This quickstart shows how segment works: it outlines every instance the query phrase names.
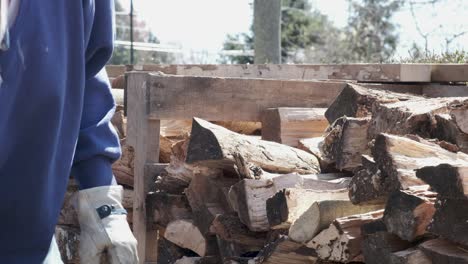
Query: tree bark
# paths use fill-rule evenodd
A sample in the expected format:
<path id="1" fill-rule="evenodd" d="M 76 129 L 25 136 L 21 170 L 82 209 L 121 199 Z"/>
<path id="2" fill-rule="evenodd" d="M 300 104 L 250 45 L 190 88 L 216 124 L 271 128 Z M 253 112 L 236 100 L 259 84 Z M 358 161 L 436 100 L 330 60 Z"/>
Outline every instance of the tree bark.
<path id="1" fill-rule="evenodd" d="M 362 167 L 358 168 L 352 179 L 350 183 L 349 190 L 349 195 L 350 201 L 354 204 L 359 204 L 368 202 L 372 202 L 376 203 L 381 202 L 385 202 L 386 197 L 390 192 L 385 188 L 383 178 L 380 170 L 375 162 L 373 158 L 367 155 L 362 155 Z"/>
<path id="2" fill-rule="evenodd" d="M 442 198 L 437 201 L 436 206 L 436 211 L 434 215 L 433 220 L 429 227 L 429 231 L 449 240 L 463 245 L 468 248 L 468 199 L 448 199 Z"/>
<path id="3" fill-rule="evenodd" d="M 374 103 L 390 103 L 409 100 L 410 99 L 418 98 L 417 96 L 381 90 L 369 89 L 356 84 L 348 84 L 334 101 L 325 113 L 325 115 L 330 124 L 339 118 L 344 116 L 351 117 L 361 118 L 370 116 Z"/>
<path id="4" fill-rule="evenodd" d="M 441 164 L 436 166 L 429 166 L 420 168 L 416 170 L 416 176 L 421 179 L 425 182 L 429 184 L 441 197 L 448 198 L 459 199 L 468 198 L 468 162 L 460 162 L 460 165 Z"/>
<path id="5" fill-rule="evenodd" d="M 391 194 L 387 202 L 383 219 L 388 231 L 399 236 L 401 238 L 408 241 L 413 241 L 427 233 L 426 229 L 432 219 L 435 212 L 434 202 L 435 202 L 436 193 L 428 191 L 428 186 L 417 190 L 408 190 L 404 191 L 400 190 Z"/>
<path id="6" fill-rule="evenodd" d="M 334 161 L 337 169 L 351 171 L 362 165 L 361 160 L 361 154 L 369 154 L 370 152 L 367 136 L 367 130 L 370 122 L 370 118 L 355 118 L 343 117 L 336 120 L 327 130 L 321 149 L 327 160 Z"/>
<path id="7" fill-rule="evenodd" d="M 265 248 L 261 251 L 255 259 L 255 263 L 260 264 L 304 264 L 315 263 L 317 259 L 315 251 L 302 245 L 302 244 L 291 241 L 287 236 L 281 236 L 271 243 L 267 244 Z"/>

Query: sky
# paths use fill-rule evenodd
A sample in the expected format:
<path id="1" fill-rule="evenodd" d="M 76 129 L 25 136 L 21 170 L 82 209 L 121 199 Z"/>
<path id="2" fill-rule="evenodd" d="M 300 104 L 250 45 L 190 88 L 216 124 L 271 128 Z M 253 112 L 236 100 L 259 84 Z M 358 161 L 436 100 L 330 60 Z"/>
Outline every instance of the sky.
<path id="1" fill-rule="evenodd" d="M 222 44 L 228 34 L 248 32 L 253 19 L 252 0 L 134 0 L 134 7 L 139 16 L 147 22 L 148 26 L 163 44 L 175 44 L 185 51 L 203 51 L 212 56 L 222 49 Z M 405 57 L 414 40 L 421 46 L 425 45 L 424 39 L 418 32 L 415 21 L 423 34 L 431 33 L 428 49 L 438 52 L 445 49 L 445 39 L 459 32 L 468 31 L 468 22 L 466 16 L 468 12 L 468 0 L 440 0 L 443 2 L 434 6 L 430 5 L 416 7 L 416 21 L 412 16 L 409 8 L 405 7 L 393 17 L 397 24 L 400 35 L 400 42 L 396 56 Z M 337 27 L 345 27 L 348 19 L 348 5 L 346 0 L 311 0 L 312 5 L 328 17 Z M 468 33 L 462 37 L 458 38 L 449 45 L 450 49 L 461 49 L 468 50 Z M 130 0 L 123 0 L 124 4 Z M 425 1 L 423 0 L 411 0 L 415 1 Z"/>

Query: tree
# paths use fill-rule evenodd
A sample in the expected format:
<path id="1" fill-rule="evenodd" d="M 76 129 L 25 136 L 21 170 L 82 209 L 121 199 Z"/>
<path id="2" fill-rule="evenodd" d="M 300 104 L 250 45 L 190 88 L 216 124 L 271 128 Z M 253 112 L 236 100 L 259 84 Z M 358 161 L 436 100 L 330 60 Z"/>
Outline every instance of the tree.
<path id="1" fill-rule="evenodd" d="M 285 63 L 301 63 L 314 56 L 321 56 L 317 60 L 325 59 L 330 52 L 336 52 L 336 50 L 326 46 L 326 44 L 339 41 L 337 39 L 342 37 L 341 31 L 334 27 L 328 17 L 313 9 L 308 0 L 284 0 L 282 1 L 281 36 L 281 49 L 282 61 Z M 254 34 L 252 28 L 249 33 L 245 33 L 236 35 L 228 35 L 224 45 L 225 50 L 253 50 Z M 222 56 L 221 63 L 253 63 L 253 58 L 246 56 Z"/>
<path id="2" fill-rule="evenodd" d="M 395 25 L 391 20 L 395 12 L 400 9 L 404 2 L 401 0 L 349 0 L 350 6 L 350 15 L 348 25 L 346 42 L 349 46 L 349 50 L 351 54 L 350 60 L 356 62 L 384 62 L 390 59 L 393 55 L 396 49 L 398 41 L 398 36 Z"/>

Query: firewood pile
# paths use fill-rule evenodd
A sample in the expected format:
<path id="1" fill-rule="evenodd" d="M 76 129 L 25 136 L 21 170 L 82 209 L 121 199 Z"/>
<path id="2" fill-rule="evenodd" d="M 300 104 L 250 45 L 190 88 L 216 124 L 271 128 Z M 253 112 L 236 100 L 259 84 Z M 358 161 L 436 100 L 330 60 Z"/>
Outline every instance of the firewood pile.
<path id="1" fill-rule="evenodd" d="M 211 122 L 198 118 L 191 120 L 161 120 L 160 153 L 161 166 L 150 172 L 149 192 L 146 199 L 147 230 L 158 230 L 158 243 L 146 242 L 148 250 L 157 251 L 157 264 L 195 264 L 228 263 L 250 264 L 271 263 L 279 264 L 326 263 L 468 263 L 468 97 L 426 97 L 418 93 L 406 93 L 394 84 L 371 85 L 349 82 L 327 108 L 299 108 L 287 107 L 271 108 L 263 111 L 261 122 Z M 112 121 L 121 139 L 123 155 L 112 167 L 117 181 L 125 187 L 126 207 L 129 212 L 128 220 L 132 225 L 134 149 L 126 143 L 126 119 L 119 107 Z M 71 204 L 71 197 L 78 187 L 71 181 L 56 233 L 65 263 L 78 263 L 77 250 L 79 228 Z M 395 87 L 382 89 L 386 85 Z"/>
<path id="2" fill-rule="evenodd" d="M 343 263 L 356 262 L 379 263 L 468 263 L 468 139 L 468 98 L 426 98 L 419 96 L 364 88 L 356 84 L 348 84 L 328 109 L 312 108 L 278 108 L 265 111 L 262 130 L 264 140 L 257 136 L 238 134 L 218 125 L 197 118 L 193 119 L 190 137 L 175 144 L 169 166 L 156 179 L 153 189 L 147 199 L 148 216 L 160 233 L 158 253 L 159 263 Z"/>

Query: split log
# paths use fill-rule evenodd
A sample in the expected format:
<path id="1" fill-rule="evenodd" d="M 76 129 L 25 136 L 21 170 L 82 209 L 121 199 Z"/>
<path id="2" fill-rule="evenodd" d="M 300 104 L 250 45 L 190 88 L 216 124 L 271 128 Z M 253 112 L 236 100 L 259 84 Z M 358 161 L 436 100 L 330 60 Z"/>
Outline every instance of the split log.
<path id="1" fill-rule="evenodd" d="M 435 116 L 436 124 L 436 128 L 432 132 L 432 136 L 440 140 L 446 141 L 457 145 L 460 150 L 468 154 L 468 133 L 462 131 L 452 116 L 448 114 L 439 114 Z M 468 111 L 466 114 L 468 115 Z"/>
<path id="2" fill-rule="evenodd" d="M 334 122 L 327 130 L 324 142 L 321 146 L 322 151 L 327 160 L 334 161 L 335 165 L 338 170 L 345 170 L 352 171 L 362 164 L 361 161 L 361 155 L 370 153 L 367 136 L 367 131 L 370 122 L 370 118 L 359 118 L 341 117 Z"/>
<path id="3" fill-rule="evenodd" d="M 268 220 L 271 229 L 288 229 L 314 202 L 333 199 L 337 199 L 344 200 L 348 199 L 346 186 L 343 186 L 344 188 L 333 190 L 315 190 L 305 189 L 289 188 L 281 190 L 272 197 L 267 200 L 266 204 L 266 208 Z"/>
<path id="4" fill-rule="evenodd" d="M 314 137 L 316 138 L 311 138 L 303 139 L 299 140 L 299 143 L 298 148 L 310 153 L 314 155 L 319 160 L 320 168 L 322 173 L 327 173 L 336 172 L 335 164 L 324 155 L 320 149 L 324 141 L 324 137 Z"/>
<path id="5" fill-rule="evenodd" d="M 425 138 L 430 138 L 436 126 L 435 115 L 449 113 L 450 105 L 459 104 L 464 98 L 431 98 L 429 99 L 417 99 L 387 104 L 375 104 L 372 110 L 372 118 L 368 133 L 368 137 L 371 139 L 375 138 L 379 133 L 389 133 L 398 135 L 415 134 Z"/>
<path id="6" fill-rule="evenodd" d="M 397 264 L 398 256 L 394 256 L 394 253 L 401 252 L 410 248 L 413 246 L 410 242 L 403 240 L 396 235 L 388 232 L 382 219 L 362 225 L 361 230 L 364 239 L 362 243 L 362 249 L 365 263 L 374 264 Z"/>
<path id="7" fill-rule="evenodd" d="M 335 219 L 353 215 L 363 214 L 378 210 L 383 209 L 384 205 L 383 204 L 353 205 L 348 199 L 336 200 L 330 200 L 325 198 L 313 203 L 307 210 L 294 221 L 289 230 L 289 236 L 293 241 L 305 243 L 311 240 L 320 232 L 330 226 L 330 225 Z"/>
<path id="8" fill-rule="evenodd" d="M 252 180 L 254 179 L 245 179 L 232 186 L 229 192 L 229 201 L 232 208 L 237 212 L 242 223 L 248 226 L 251 231 L 267 231 L 270 227 L 268 221 L 266 205 L 267 200 L 275 195 L 279 191 L 283 189 L 290 188 L 318 190 L 322 190 L 345 189 L 349 181 L 341 177 L 341 174 L 297 175 L 299 174 L 287 174 L 268 179 Z"/>
<path id="9" fill-rule="evenodd" d="M 217 214 L 224 214 L 234 212 L 234 210 L 230 207 L 228 199 L 228 194 L 230 187 L 238 181 L 238 179 L 232 178 L 226 178 L 216 172 L 215 175 L 210 175 L 205 173 L 201 174 L 196 174 L 193 178 L 189 186 L 185 191 L 186 196 L 192 210 L 193 219 L 195 224 L 204 235 L 209 234 L 212 223 Z"/>
<path id="10" fill-rule="evenodd" d="M 429 227 L 429 231 L 449 240 L 453 242 L 459 243 L 465 246 L 468 246 L 468 199 L 447 199 L 441 198 L 436 203 L 436 211 L 434 215 L 433 220 Z"/>
<path id="11" fill-rule="evenodd" d="M 255 263 L 270 264 L 303 264 L 314 263 L 317 261 L 317 257 L 315 251 L 302 245 L 302 244 L 291 241 L 287 236 L 281 236 L 273 242 L 266 245 L 265 247 L 258 255 L 255 259 Z"/>
<path id="12" fill-rule="evenodd" d="M 182 248 L 189 249 L 194 252 L 203 257 L 209 254 L 210 247 L 209 242 L 203 235 L 200 231 L 197 226 L 194 225 L 193 221 L 189 220 L 177 220 L 168 224 L 163 234 L 164 238 Z"/>
<path id="13" fill-rule="evenodd" d="M 157 192 L 148 194 L 146 199 L 148 223 L 152 222 L 160 226 L 165 227 L 171 222 L 176 220 L 187 219 L 193 219 L 192 212 L 188 202 L 186 196 L 182 195 L 177 195 L 169 194 L 161 192 Z"/>
<path id="14" fill-rule="evenodd" d="M 352 179 L 349 186 L 349 195 L 350 201 L 354 204 L 359 204 L 368 202 L 372 202 L 377 203 L 380 201 L 384 203 L 389 192 L 385 188 L 383 178 L 379 169 L 377 165 L 372 157 L 366 155 L 362 155 L 362 166 L 357 170 Z"/>
<path id="15" fill-rule="evenodd" d="M 158 240 L 158 245 L 157 264 L 170 264 L 174 263 L 181 258 L 185 256 L 189 257 L 193 257 L 198 256 L 193 251 L 186 249 L 180 247 L 164 238 L 165 237 L 159 237 Z"/>
<path id="16" fill-rule="evenodd" d="M 361 233 L 361 227 L 363 224 L 371 222 L 382 217 L 384 211 L 382 210 L 335 219 L 329 227 L 321 232 L 309 242 L 307 243 L 307 247 L 315 249 L 319 258 L 324 260 L 342 262 L 362 261 L 362 251 L 361 251 L 363 236 Z"/>
<path id="17" fill-rule="evenodd" d="M 464 198 L 468 198 L 468 163 L 463 163 L 463 165 L 458 165 L 442 164 L 435 166 L 429 166 L 421 168 L 416 171 L 416 176 L 424 181 L 430 185 L 441 197 L 448 198 L 460 199 Z"/>
<path id="18" fill-rule="evenodd" d="M 192 133 L 188 148 L 186 161 L 189 163 L 211 167 L 233 170 L 235 162 L 235 157 L 240 155 L 249 163 L 256 165 L 269 172 L 286 173 L 296 172 L 304 174 L 309 173 L 317 173 L 321 171 L 316 157 L 304 151 L 273 142 L 259 140 L 252 137 L 238 134 L 230 131 L 224 128 L 210 123 L 201 119 L 196 118 L 193 120 Z"/>
<path id="19" fill-rule="evenodd" d="M 328 123 L 324 115 L 326 108 L 288 108 L 270 108 L 264 111 L 262 118 L 262 139 L 284 144 L 290 146 L 297 147 L 300 139 L 305 138 L 319 137 L 323 135 L 328 125 Z"/>
<path id="20" fill-rule="evenodd" d="M 388 231 L 399 236 L 401 238 L 408 241 L 413 241 L 426 234 L 426 230 L 435 212 L 434 201 L 435 203 L 436 193 L 428 191 L 428 186 L 422 186 L 422 188 L 410 190 L 402 190 L 396 191 L 390 195 L 386 205 L 383 219 Z"/>
<path id="21" fill-rule="evenodd" d="M 370 116 L 371 114 L 372 107 L 376 102 L 381 103 L 389 103 L 409 100 L 410 99 L 418 98 L 417 96 L 381 90 L 369 89 L 356 84 L 347 84 L 347 85 L 334 101 L 325 113 L 325 115 L 330 124 L 339 118 L 344 116 L 361 118 Z"/>
<path id="22" fill-rule="evenodd" d="M 250 251 L 258 251 L 262 249 L 265 244 L 267 234 L 263 232 L 254 232 L 249 230 L 245 225 L 241 223 L 237 216 L 231 215 L 218 215 L 213 222 L 212 227 L 215 234 L 220 238 L 226 241 L 233 242 L 250 248 L 249 252 Z"/>
<path id="23" fill-rule="evenodd" d="M 453 264 L 461 264 L 468 263 L 468 249 L 458 245 L 442 239 L 433 239 L 435 240 L 430 240 L 423 243 L 419 246 L 424 253 L 430 258 L 433 264 L 444 264 L 448 263 Z"/>
<path id="24" fill-rule="evenodd" d="M 416 137 L 409 138 L 386 134 L 380 134 L 376 139 L 372 153 L 376 162 L 379 166 L 382 178 L 383 188 L 388 191 L 394 191 L 400 189 L 408 189 L 408 187 L 416 185 L 424 185 L 423 181 L 415 176 L 415 170 L 427 166 L 446 163 L 451 164 L 456 164 L 468 161 L 468 155 L 461 153 L 454 153 L 444 149 L 437 145 L 424 140 L 420 140 Z"/>

